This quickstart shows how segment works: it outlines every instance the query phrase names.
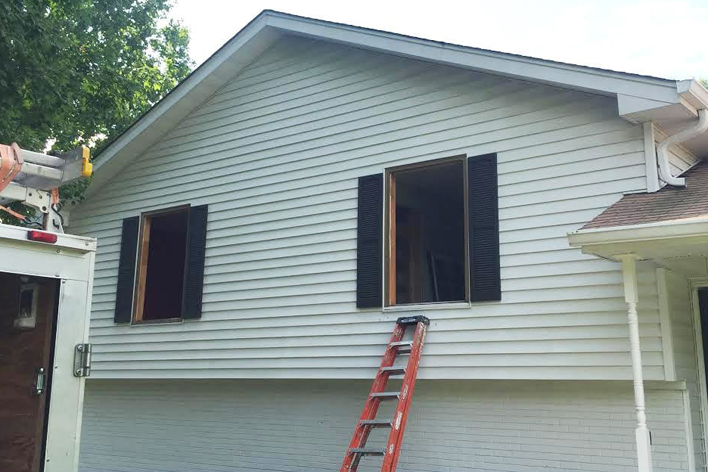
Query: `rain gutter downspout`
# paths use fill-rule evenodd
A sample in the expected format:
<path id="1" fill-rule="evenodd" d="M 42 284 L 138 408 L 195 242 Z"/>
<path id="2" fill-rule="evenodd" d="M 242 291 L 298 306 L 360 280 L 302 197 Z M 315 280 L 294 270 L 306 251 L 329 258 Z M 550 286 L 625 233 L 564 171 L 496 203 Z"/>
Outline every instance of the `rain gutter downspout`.
<path id="1" fill-rule="evenodd" d="M 708 111 L 705 109 L 698 110 L 699 119 L 697 123 L 693 126 L 669 137 L 660 143 L 657 149 L 657 158 L 659 166 L 659 171 L 661 179 L 669 185 L 676 186 L 685 186 L 685 178 L 675 177 L 671 172 L 668 156 L 668 150 L 672 145 L 680 143 L 704 133 L 708 130 Z"/>

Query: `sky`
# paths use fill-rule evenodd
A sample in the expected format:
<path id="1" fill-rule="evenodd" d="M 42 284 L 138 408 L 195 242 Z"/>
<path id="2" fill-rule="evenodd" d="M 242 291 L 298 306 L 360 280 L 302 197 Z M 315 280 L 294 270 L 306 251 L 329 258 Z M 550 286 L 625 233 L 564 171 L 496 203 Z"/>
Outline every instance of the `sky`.
<path id="1" fill-rule="evenodd" d="M 377 29 L 457 44 L 615 70 L 675 79 L 700 78 L 708 79 L 708 0 L 496 0 L 436 1 L 360 0 L 356 1 L 280 0 L 261 1 L 247 0 L 175 0 L 172 17 L 180 20 L 191 30 L 191 56 L 199 65 L 265 8 L 320 19 Z"/>

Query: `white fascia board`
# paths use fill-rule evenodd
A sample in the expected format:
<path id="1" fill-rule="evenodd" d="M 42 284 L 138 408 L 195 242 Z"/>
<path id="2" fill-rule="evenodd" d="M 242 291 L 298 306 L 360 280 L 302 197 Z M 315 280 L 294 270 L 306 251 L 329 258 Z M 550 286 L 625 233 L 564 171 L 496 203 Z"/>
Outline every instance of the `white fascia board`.
<path id="1" fill-rule="evenodd" d="M 679 95 L 676 81 L 586 67 L 438 42 L 391 33 L 290 15 L 266 10 L 240 31 L 220 49 L 105 149 L 96 163 L 94 181 L 85 194 L 88 198 L 113 177 L 126 165 L 144 153 L 194 109 L 201 104 L 284 34 L 293 34 L 450 66 L 466 68 L 486 73 L 614 97 L 638 97 L 631 104 L 631 109 L 640 114 L 641 102 L 652 110 L 663 110 L 662 104 L 674 108 L 684 102 L 708 102 L 708 92 L 694 80 L 684 85 L 684 95 Z M 636 121 L 650 121 L 652 116 L 637 115 Z"/>
<path id="2" fill-rule="evenodd" d="M 163 99 L 154 106 L 125 133 L 121 136 L 102 153 L 102 159 L 95 164 L 95 170 L 100 169 L 116 153 L 156 121 L 170 108 L 187 95 L 197 86 L 216 70 L 229 58 L 265 26 L 266 19 L 261 17 L 249 25 L 235 37 L 233 41 L 228 42 L 226 47 L 219 51 Z"/>
<path id="3" fill-rule="evenodd" d="M 708 236 L 708 217 L 688 220 L 675 220 L 663 222 L 637 225 L 589 229 L 576 231 L 567 235 L 570 245 L 574 247 L 620 244 L 624 243 L 704 236 Z"/>
<path id="4" fill-rule="evenodd" d="M 315 38 L 417 59 L 476 70 L 493 74 L 614 96 L 619 94 L 642 97 L 666 103 L 678 103 L 676 81 L 616 72 L 484 50 L 421 39 L 390 33 L 288 15 L 275 12 L 267 12 L 268 24 L 283 31 Z"/>
<path id="5" fill-rule="evenodd" d="M 698 110 L 708 108 L 708 90 L 695 80 L 676 81 L 677 99 L 674 103 L 669 103 L 636 96 L 618 95 L 618 110 L 620 115 L 629 121 L 635 123 L 658 122 L 675 122 L 680 123 L 694 120 L 698 115 Z"/>
<path id="6" fill-rule="evenodd" d="M 690 79 L 677 82 L 677 90 L 680 96 L 696 109 L 701 109 L 708 108 L 708 90 L 699 82 L 693 79 Z"/>
<path id="7" fill-rule="evenodd" d="M 95 238 L 90 238 L 67 234 L 57 233 L 57 242 L 52 244 L 32 241 L 28 240 L 28 233 L 34 228 L 29 228 L 0 224 L 0 245 L 4 241 L 10 241 L 29 246 L 34 246 L 51 247 L 59 249 L 69 249 L 78 251 L 83 253 L 96 251 L 97 243 Z"/>

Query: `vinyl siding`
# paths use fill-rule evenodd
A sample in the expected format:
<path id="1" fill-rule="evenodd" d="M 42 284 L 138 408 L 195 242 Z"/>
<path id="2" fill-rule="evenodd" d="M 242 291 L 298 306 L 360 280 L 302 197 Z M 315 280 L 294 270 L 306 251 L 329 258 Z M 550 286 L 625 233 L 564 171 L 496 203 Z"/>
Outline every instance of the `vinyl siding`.
<path id="1" fill-rule="evenodd" d="M 689 283 L 683 276 L 669 270 L 665 270 L 660 272 L 665 278 L 668 300 L 668 306 L 671 319 L 671 331 L 672 335 L 677 379 L 686 381 L 689 396 L 691 412 L 691 422 L 696 471 L 702 472 L 706 471 L 706 460 L 704 430 L 701 409 L 701 402 L 700 383 L 697 364 L 698 360 L 693 319 L 691 293 Z"/>
<path id="2" fill-rule="evenodd" d="M 586 255 L 568 245 L 566 236 L 627 193 L 646 189 L 642 128 L 618 118 L 615 100 L 292 37 L 275 45 L 73 213 L 71 232 L 99 237 L 90 337 L 94 347 L 94 376 L 100 378 L 370 378 L 395 320 L 407 312 L 355 309 L 357 178 L 394 166 L 462 154 L 498 153 L 503 302 L 451 306 L 423 311 L 432 321 L 421 372 L 422 378 L 581 379 L 631 379 L 626 312 L 618 265 Z M 209 204 L 203 316 L 198 322 L 130 327 L 113 324 L 121 220 L 144 211 L 184 204 Z M 653 270 L 645 270 L 641 279 L 640 326 L 646 379 L 663 379 L 662 343 Z"/>
<path id="3" fill-rule="evenodd" d="M 680 175 L 693 166 L 700 160 L 683 147 L 673 146 L 669 153 L 669 161 L 671 165 L 672 172 L 676 175 Z"/>
<path id="4" fill-rule="evenodd" d="M 207 381 L 88 381 L 87 386 L 79 472 L 250 472 L 265 471 L 302 472 L 338 470 L 370 384 L 363 381 L 247 381 L 243 380 Z M 583 471 L 588 472 L 636 472 L 633 395 L 631 382 L 568 382 L 420 381 L 417 387 L 409 418 L 398 470 L 404 472 L 472 471 L 485 472 Z M 654 470 L 664 472 L 688 471 L 682 392 L 677 390 L 647 390 L 647 416 L 652 433 Z M 360 472 L 379 470 L 380 458 L 363 458 Z M 384 430 L 375 430 L 368 443 L 371 447 L 385 442 Z M 386 418 L 385 404 L 377 417 Z"/>

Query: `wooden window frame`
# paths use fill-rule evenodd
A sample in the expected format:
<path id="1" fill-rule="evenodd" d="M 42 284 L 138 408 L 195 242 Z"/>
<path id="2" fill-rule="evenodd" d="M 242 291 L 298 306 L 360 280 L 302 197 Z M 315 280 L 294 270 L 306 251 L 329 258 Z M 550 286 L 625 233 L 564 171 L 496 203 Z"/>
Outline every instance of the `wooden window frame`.
<path id="1" fill-rule="evenodd" d="M 141 213 L 140 217 L 138 243 L 138 250 L 136 260 L 135 279 L 133 299 L 133 308 L 131 324 L 138 325 L 179 322 L 183 321 L 181 316 L 154 320 L 143 320 L 146 288 L 149 250 L 149 242 L 152 217 L 166 215 L 172 213 L 185 212 L 189 215 L 190 204 L 181 206 L 151 211 Z M 187 262 L 185 257 L 185 271 Z M 189 216 L 187 220 L 189 223 Z"/>
<path id="2" fill-rule="evenodd" d="M 471 297 L 470 289 L 469 224 L 469 198 L 468 165 L 467 156 L 463 154 L 417 163 L 393 167 L 385 169 L 384 215 L 384 307 L 451 304 L 460 303 L 470 303 Z M 460 161 L 462 165 L 463 178 L 464 234 L 464 274 L 465 300 L 434 302 L 421 302 L 402 304 L 396 303 L 396 174 L 403 171 L 418 170 L 452 164 Z"/>

